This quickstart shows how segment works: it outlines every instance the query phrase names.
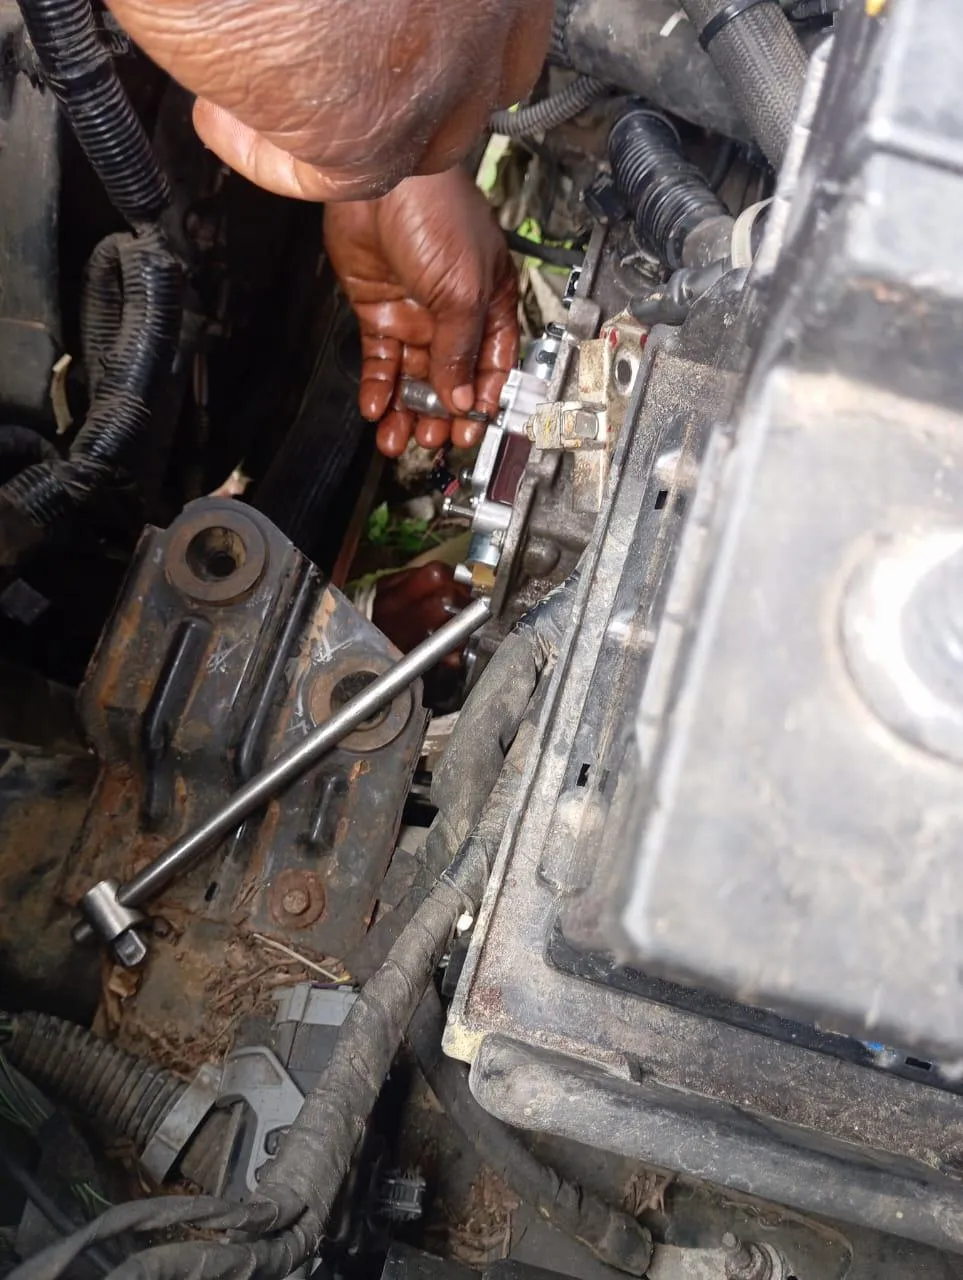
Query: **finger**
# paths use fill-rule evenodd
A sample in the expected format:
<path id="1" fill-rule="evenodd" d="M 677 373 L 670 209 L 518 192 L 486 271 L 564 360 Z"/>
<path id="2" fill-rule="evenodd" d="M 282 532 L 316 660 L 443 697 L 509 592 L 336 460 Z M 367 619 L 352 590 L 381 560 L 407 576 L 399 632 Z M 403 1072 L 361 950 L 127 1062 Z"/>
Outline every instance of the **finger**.
<path id="1" fill-rule="evenodd" d="M 493 417 L 498 411 L 500 394 L 510 371 L 518 361 L 520 339 L 517 312 L 517 287 L 513 271 L 494 297 L 487 313 L 485 330 L 478 357 L 476 381 L 476 406 Z"/>
<path id="2" fill-rule="evenodd" d="M 401 344 L 428 349 L 434 333 L 434 322 L 428 310 L 409 299 L 399 298 L 372 302 L 364 299 L 365 289 L 373 289 L 377 292 L 383 292 L 385 287 L 384 280 L 373 283 L 349 277 L 346 282 L 346 290 L 363 330 L 370 334 L 396 338 Z"/>
<path id="3" fill-rule="evenodd" d="M 376 435 L 376 441 L 379 451 L 387 457 L 398 457 L 404 452 L 415 425 L 415 416 L 406 410 L 390 410 L 379 425 Z"/>
<path id="4" fill-rule="evenodd" d="M 402 371 L 406 376 L 422 380 L 428 378 L 430 370 L 430 359 L 429 352 L 426 346 L 418 346 L 407 343 L 403 347 L 402 362 Z"/>
<path id="5" fill-rule="evenodd" d="M 455 308 L 440 309 L 435 316 L 435 330 L 431 345 L 430 380 L 443 401 L 450 410 L 464 412 L 473 408 L 475 401 L 474 385 L 477 359 L 484 332 L 486 315 L 484 299 L 479 297 L 475 303 Z"/>
<path id="6" fill-rule="evenodd" d="M 456 447 L 465 449 L 472 448 L 480 442 L 486 429 L 485 424 L 470 419 L 458 418 L 451 423 L 451 438 Z"/>
<path id="7" fill-rule="evenodd" d="M 419 420 L 416 428 L 415 435 L 418 444 L 427 449 L 436 449 L 448 440 L 451 424 L 450 420 L 444 419 L 431 418 L 422 416 Z"/>
<path id="8" fill-rule="evenodd" d="M 256 185 L 277 195 L 308 201 L 355 200 L 371 198 L 383 193 L 383 182 L 363 177 L 346 178 L 334 171 L 323 170 L 296 159 L 293 155 L 243 123 L 234 115 L 206 99 L 198 98 L 194 107 L 194 126 L 203 143 L 231 168 Z"/>
<path id="9" fill-rule="evenodd" d="M 508 371 L 497 371 L 480 372 L 476 380 L 476 403 L 479 410 L 487 414 L 489 418 L 494 418 L 499 410 L 501 392 L 507 380 Z"/>
<path id="10" fill-rule="evenodd" d="M 391 403 L 402 362 L 402 344 L 394 339 L 362 332 L 362 368 L 359 392 L 359 406 L 362 416 L 372 422 L 380 421 Z"/>

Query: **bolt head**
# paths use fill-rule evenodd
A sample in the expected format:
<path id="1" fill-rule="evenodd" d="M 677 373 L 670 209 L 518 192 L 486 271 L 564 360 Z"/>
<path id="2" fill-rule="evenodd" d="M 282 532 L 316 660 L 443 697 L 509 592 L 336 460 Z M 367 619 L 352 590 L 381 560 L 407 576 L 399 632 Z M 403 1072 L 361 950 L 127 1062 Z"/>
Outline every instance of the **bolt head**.
<path id="1" fill-rule="evenodd" d="M 133 929 L 127 929 L 116 938 L 113 943 L 113 950 L 116 958 L 121 965 L 127 968 L 135 968 L 142 964 L 147 958 L 147 947 L 140 935 Z"/>
<path id="2" fill-rule="evenodd" d="M 303 915 L 308 909 L 310 905 L 310 898 L 308 893 L 305 889 L 297 888 L 291 888 L 284 893 L 281 904 L 283 911 L 287 914 L 295 916 Z"/>

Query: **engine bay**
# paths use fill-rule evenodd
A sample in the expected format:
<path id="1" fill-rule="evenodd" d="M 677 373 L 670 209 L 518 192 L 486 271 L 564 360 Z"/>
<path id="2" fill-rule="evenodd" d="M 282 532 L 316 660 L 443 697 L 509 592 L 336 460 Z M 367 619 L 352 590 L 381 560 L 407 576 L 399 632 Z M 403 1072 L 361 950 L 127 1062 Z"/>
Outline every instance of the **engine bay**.
<path id="1" fill-rule="evenodd" d="M 530 101 L 495 115 L 469 167 L 514 255 L 522 352 L 471 445 L 408 446 L 386 459 L 358 406 L 363 342 L 324 239 L 325 208 L 260 191 L 206 150 L 192 128 L 192 96 L 142 54 L 107 10 L 86 0 L 0 2 L 0 1010 L 0 1272 L 20 1280 L 325 1276 L 393 1280 L 604 1280 L 850 1280 L 963 1275 L 963 1099 L 957 798 L 963 742 L 957 591 L 961 588 L 960 121 L 953 0 L 558 0 L 548 61 Z M 431 383 L 407 368 L 394 390 L 396 411 L 451 418 Z"/>

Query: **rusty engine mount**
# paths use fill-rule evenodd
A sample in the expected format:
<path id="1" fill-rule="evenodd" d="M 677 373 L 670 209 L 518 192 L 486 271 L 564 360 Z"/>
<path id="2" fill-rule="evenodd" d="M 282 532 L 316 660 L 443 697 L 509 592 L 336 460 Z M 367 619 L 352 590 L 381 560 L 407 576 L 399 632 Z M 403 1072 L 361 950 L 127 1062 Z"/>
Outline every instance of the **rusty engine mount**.
<path id="1" fill-rule="evenodd" d="M 205 499 L 192 503 L 166 531 L 148 528 L 83 686 L 80 702 L 84 727 L 99 759 L 99 776 L 66 876 L 65 897 L 75 903 L 96 880 L 129 878 L 263 767 L 339 709 L 397 659 L 397 651 L 261 513 L 226 499 Z M 317 961 L 331 956 L 351 967 L 352 953 L 365 939 L 381 896 L 425 724 L 417 683 L 348 737 L 325 760 L 165 891 L 151 907 L 155 944 L 130 1016 L 142 1027 L 176 1025 L 179 1040 L 203 1034 L 209 996 L 231 939 L 255 932 Z"/>

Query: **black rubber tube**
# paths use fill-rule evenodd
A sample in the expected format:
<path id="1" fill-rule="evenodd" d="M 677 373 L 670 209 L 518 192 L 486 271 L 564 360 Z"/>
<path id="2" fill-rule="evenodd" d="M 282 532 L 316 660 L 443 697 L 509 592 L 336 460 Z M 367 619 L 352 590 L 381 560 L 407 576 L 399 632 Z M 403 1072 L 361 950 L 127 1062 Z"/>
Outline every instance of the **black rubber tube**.
<path id="1" fill-rule="evenodd" d="M 52 460 L 58 456 L 55 446 L 38 432 L 30 428 L 16 425 L 0 425 L 0 474 L 9 473 L 43 461 Z"/>
<path id="2" fill-rule="evenodd" d="M 152 152 L 149 140 L 120 82 L 110 54 L 97 34 L 90 0 L 18 0 L 43 76 L 116 209 L 133 226 L 137 237 L 113 237 L 94 253 L 91 288 L 105 295 L 93 308 L 105 322 L 97 336 L 101 367 L 93 368 L 91 410 L 65 461 L 51 461 L 29 468 L 0 489 L 0 568 L 11 569 L 39 548 L 63 520 L 110 488 L 136 484 L 138 456 L 151 421 L 152 402 L 160 380 L 169 375 L 180 330 L 180 271 L 157 221 L 169 202 L 169 188 Z M 123 299 L 122 316 L 117 312 L 117 295 Z"/>
<path id="3" fill-rule="evenodd" d="M 580 265 L 584 260 L 585 252 L 558 245 L 545 244 L 531 240 L 515 231 L 506 231 L 506 237 L 510 251 L 537 259 L 549 265 L 569 268 Z"/>
<path id="4" fill-rule="evenodd" d="M 601 1262 L 632 1275 L 642 1275 L 652 1260 L 652 1234 L 634 1218 L 561 1177 L 556 1171 L 541 1162 L 511 1129 L 486 1111 L 470 1093 L 467 1067 L 445 1056 L 441 1044 L 445 1016 L 435 991 L 430 986 L 409 1028 L 407 1040 L 435 1097 L 487 1167 L 493 1170 L 519 1197 L 535 1208 L 544 1220 L 586 1246 Z"/>
<path id="5" fill-rule="evenodd" d="M 39 544 L 64 519 L 111 488 L 135 485 L 151 419 L 151 405 L 161 383 L 169 375 L 180 330 L 180 271 L 159 228 L 150 228 L 138 236 L 112 237 L 107 248 L 96 252 L 118 272 L 123 299 L 122 315 L 110 317 L 109 329 L 116 328 L 116 338 L 95 372 L 95 392 L 86 421 L 78 433 L 66 459 L 45 461 L 27 469 L 0 488 L 0 566 L 12 567 Z M 107 309 L 103 308 L 103 327 L 97 341 L 108 332 Z"/>
<path id="6" fill-rule="evenodd" d="M 757 142 L 768 159 L 776 168 L 780 167 L 788 145 L 807 73 L 807 58 L 789 20 L 776 0 L 766 0 L 739 13 L 719 29 L 708 44 L 708 53 Z M 703 34 L 727 7 L 731 0 L 682 0 L 682 6 L 697 32 Z"/>
<path id="7" fill-rule="evenodd" d="M 11 1016 L 12 1031 L 3 1051 L 23 1074 L 58 1103 L 76 1111 L 113 1137 L 127 1137 L 141 1152 L 188 1086 L 174 1073 L 127 1052 L 78 1025 L 47 1015 L 27 1012 Z"/>
<path id="8" fill-rule="evenodd" d="M 122 264 L 130 238 L 121 234 L 107 237 L 95 248 L 85 269 L 81 305 L 81 339 L 89 399 L 94 400 L 109 366 L 111 352 L 118 340 L 123 324 L 124 288 Z"/>
<path id="9" fill-rule="evenodd" d="M 700 169 L 683 155 L 676 131 L 662 116 L 643 108 L 636 108 L 622 115 L 612 129 L 607 147 L 616 185 L 632 213 L 639 238 L 655 250 L 666 264 L 675 269 L 683 264 L 685 242 L 694 230 L 711 219 L 728 218 L 727 210 Z"/>
<path id="10" fill-rule="evenodd" d="M 101 41 L 96 30 L 90 0 L 19 0 L 21 12 L 43 75 L 116 209 L 136 228 L 156 221 L 169 202 L 169 188 L 152 153 L 149 140 L 118 78 L 111 55 Z"/>
<path id="11" fill-rule="evenodd" d="M 591 76 L 581 75 L 562 90 L 533 104 L 521 106 L 514 110 L 502 110 L 493 114 L 489 122 L 492 132 L 510 138 L 521 138 L 535 133 L 546 132 L 574 118 L 609 92 L 609 87 L 606 83 Z"/>

